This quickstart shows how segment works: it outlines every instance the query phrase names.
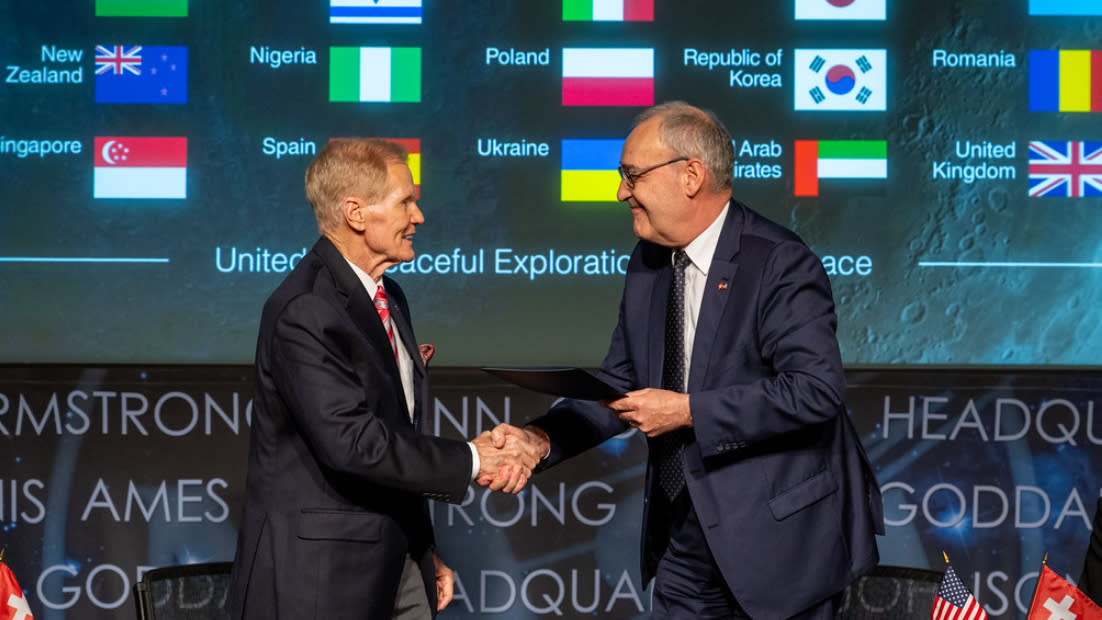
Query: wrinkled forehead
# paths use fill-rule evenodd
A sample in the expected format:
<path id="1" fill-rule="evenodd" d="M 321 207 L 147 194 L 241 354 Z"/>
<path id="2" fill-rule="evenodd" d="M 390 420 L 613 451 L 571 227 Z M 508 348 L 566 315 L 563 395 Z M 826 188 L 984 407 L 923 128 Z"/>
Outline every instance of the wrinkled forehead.
<path id="1" fill-rule="evenodd" d="M 388 164 L 387 171 L 387 194 L 402 193 L 412 193 L 414 188 L 411 171 L 407 164 L 403 162 L 393 162 Z"/>
<path id="2" fill-rule="evenodd" d="M 622 154 L 622 163 L 638 166 L 643 165 L 651 165 L 647 162 L 656 157 L 665 156 L 671 152 L 661 138 L 660 129 L 660 118 L 656 117 L 645 121 L 633 129 L 625 141 Z"/>

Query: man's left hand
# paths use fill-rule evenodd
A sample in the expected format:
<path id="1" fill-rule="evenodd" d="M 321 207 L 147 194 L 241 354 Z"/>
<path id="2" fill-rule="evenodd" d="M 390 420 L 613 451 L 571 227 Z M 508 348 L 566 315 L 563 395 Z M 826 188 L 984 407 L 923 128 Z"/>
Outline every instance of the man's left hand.
<path id="1" fill-rule="evenodd" d="M 438 603 L 437 612 L 442 611 L 451 601 L 453 597 L 454 585 L 454 574 L 452 570 L 444 564 L 434 551 L 433 557 L 436 586 L 438 598 Z"/>
<path id="2" fill-rule="evenodd" d="M 689 395 L 672 391 L 650 388 L 629 392 L 619 399 L 601 401 L 601 405 L 609 408 L 628 424 L 638 429 L 649 437 L 655 437 L 680 428 L 692 426 L 689 399 Z"/>

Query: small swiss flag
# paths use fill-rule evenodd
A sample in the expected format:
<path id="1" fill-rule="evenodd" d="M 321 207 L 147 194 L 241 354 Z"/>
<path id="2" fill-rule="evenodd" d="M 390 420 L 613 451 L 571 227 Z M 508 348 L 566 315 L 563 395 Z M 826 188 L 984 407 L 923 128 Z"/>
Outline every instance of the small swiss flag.
<path id="1" fill-rule="evenodd" d="M 1059 576 L 1045 565 L 1040 575 L 1027 620 L 1102 620 L 1102 609 L 1085 594 Z"/>
<path id="2" fill-rule="evenodd" d="M 26 599 L 13 574 L 6 564 L 0 561 L 0 620 L 34 620 Z"/>

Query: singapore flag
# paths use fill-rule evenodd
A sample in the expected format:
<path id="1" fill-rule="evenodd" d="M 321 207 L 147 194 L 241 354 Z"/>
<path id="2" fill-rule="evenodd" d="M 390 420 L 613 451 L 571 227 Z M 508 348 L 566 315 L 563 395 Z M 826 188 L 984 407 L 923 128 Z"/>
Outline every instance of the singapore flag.
<path id="1" fill-rule="evenodd" d="M 94 198 L 163 199 L 186 199 L 187 139 L 183 137 L 95 137 Z"/>

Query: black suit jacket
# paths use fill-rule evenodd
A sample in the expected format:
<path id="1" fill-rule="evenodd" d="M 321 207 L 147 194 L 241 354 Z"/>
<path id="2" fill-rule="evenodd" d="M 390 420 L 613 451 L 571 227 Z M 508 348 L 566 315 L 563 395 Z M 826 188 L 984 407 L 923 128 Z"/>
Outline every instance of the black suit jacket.
<path id="1" fill-rule="evenodd" d="M 835 333 L 836 321 L 829 282 L 818 258 L 792 233 L 732 200 L 709 271 L 697 323 L 688 386 L 693 421 L 692 436 L 684 451 L 686 485 L 716 563 L 740 605 L 754 618 L 787 618 L 839 592 L 879 561 L 874 533 L 884 533 L 880 492 L 843 402 L 845 379 Z M 599 376 L 622 392 L 661 385 L 666 304 L 672 275 L 670 249 L 640 241 L 630 259 L 618 322 Z M 616 415 L 592 402 L 564 401 L 532 423 L 548 431 L 553 448 L 544 466 L 550 466 L 629 429 Z M 653 459 L 647 466 L 642 551 L 642 578 L 650 580 L 665 544 L 651 529 L 657 517 L 650 512 L 655 466 Z"/>
<path id="2" fill-rule="evenodd" d="M 245 502 L 227 605 L 234 619 L 390 619 L 406 553 L 420 562 L 431 606 L 437 601 L 431 559 L 433 539 L 426 498 L 458 503 L 468 487 L 472 458 L 468 444 L 418 432 L 429 400 L 425 367 L 418 352 L 404 293 L 394 281 L 384 278 L 393 320 L 414 363 L 416 404 L 412 424 L 393 351 L 371 299 L 349 265 L 329 240 L 322 237 L 269 298 L 263 309 L 255 362 L 255 385 Z"/>
<path id="3" fill-rule="evenodd" d="M 1098 605 L 1102 606 L 1102 497 L 1096 502 L 1096 511 L 1092 525 L 1092 532 L 1090 536 L 1084 563 L 1083 571 L 1078 583 L 1078 588 L 1094 601 Z"/>

